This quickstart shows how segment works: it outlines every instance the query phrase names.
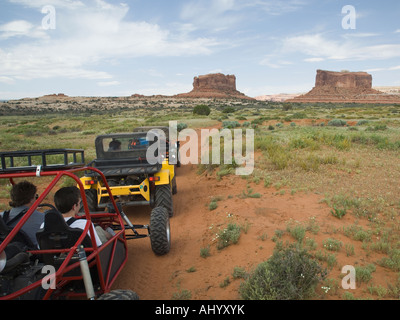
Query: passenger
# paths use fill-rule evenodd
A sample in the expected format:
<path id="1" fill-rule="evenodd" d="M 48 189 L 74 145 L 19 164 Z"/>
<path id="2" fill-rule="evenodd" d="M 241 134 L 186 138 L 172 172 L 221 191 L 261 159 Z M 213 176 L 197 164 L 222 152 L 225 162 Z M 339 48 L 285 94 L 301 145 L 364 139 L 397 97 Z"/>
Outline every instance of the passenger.
<path id="1" fill-rule="evenodd" d="M 10 193 L 11 200 L 9 204 L 12 208 L 11 210 L 0 213 L 5 223 L 10 227 L 15 227 L 20 220 L 33 204 L 38 197 L 37 192 L 37 187 L 33 184 L 27 181 L 22 181 L 12 186 Z M 39 229 L 44 220 L 44 214 L 36 210 L 35 210 L 30 217 L 26 222 L 21 228 L 26 234 L 35 246 L 39 246 L 38 245 L 36 237 L 36 233 Z"/>
<path id="2" fill-rule="evenodd" d="M 114 139 L 109 143 L 109 147 L 108 151 L 117 151 L 121 150 L 121 142 L 118 140 Z"/>
<path id="3" fill-rule="evenodd" d="M 70 228 L 79 228 L 83 230 L 85 228 L 87 220 L 85 219 L 76 219 L 72 217 L 78 215 L 81 205 L 81 201 L 82 201 L 79 189 L 76 187 L 63 187 L 56 192 L 54 196 L 54 202 L 57 209 L 59 211 L 62 213 L 67 224 L 70 219 L 74 219 L 73 223 L 69 223 Z M 97 246 L 100 246 L 110 238 L 113 236 L 105 231 L 100 227 L 95 227 L 94 230 L 95 238 Z M 90 232 L 88 234 L 90 237 Z"/>

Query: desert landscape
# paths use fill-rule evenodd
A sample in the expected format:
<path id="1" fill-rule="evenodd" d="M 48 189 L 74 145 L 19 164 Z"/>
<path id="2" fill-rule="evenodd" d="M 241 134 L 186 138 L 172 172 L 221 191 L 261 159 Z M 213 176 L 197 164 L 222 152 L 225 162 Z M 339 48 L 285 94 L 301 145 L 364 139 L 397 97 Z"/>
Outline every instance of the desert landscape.
<path id="1" fill-rule="evenodd" d="M 174 215 L 171 219 L 172 248 L 169 254 L 160 257 L 154 255 L 146 238 L 129 242 L 129 260 L 113 287 L 117 289 L 130 289 L 138 293 L 142 300 L 240 300 L 246 298 L 243 288 L 259 264 L 269 260 L 276 250 L 295 245 L 305 250 L 326 272 L 309 298 L 313 300 L 400 299 L 400 198 L 400 134 L 399 97 L 392 88 L 388 94 L 372 88 L 372 78 L 366 73 L 347 74 L 318 71 L 316 86 L 310 93 L 284 101 L 262 101 L 245 96 L 236 89 L 235 77 L 217 74 L 195 77 L 192 92 L 175 96 L 146 96 L 136 93 L 126 97 L 69 97 L 66 93 L 8 101 L 0 104 L 0 149 L 6 150 L 43 149 L 58 147 L 84 149 L 87 163 L 95 157 L 94 140 L 97 135 L 105 133 L 128 132 L 141 125 L 166 125 L 175 120 L 200 133 L 200 129 L 254 129 L 255 167 L 250 176 L 236 176 L 232 165 L 187 164 L 177 169 L 177 194 L 173 197 Z M 134 223 L 148 223 L 150 209 L 146 207 L 129 207 L 124 210 Z M 344 266 L 353 266 L 356 271 L 356 289 L 345 289 L 342 285 Z M 1 180 L 2 188 L 0 196 L 1 210 L 7 209 L 9 184 Z M 193 110 L 196 105 L 207 105 L 211 111 L 209 115 L 194 115 Z M 221 240 L 231 227 L 236 231 L 235 241 Z M 46 187 L 45 180 L 40 188 Z"/>

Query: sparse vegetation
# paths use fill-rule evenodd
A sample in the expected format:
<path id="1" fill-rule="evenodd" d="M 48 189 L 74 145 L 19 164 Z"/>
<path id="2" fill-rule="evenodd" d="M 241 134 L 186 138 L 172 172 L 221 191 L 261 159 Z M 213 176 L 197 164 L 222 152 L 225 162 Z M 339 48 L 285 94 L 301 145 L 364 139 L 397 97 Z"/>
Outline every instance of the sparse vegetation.
<path id="1" fill-rule="evenodd" d="M 243 299 L 248 300 L 302 300 L 311 298 L 315 293 L 316 286 L 326 278 L 326 271 L 316 262 L 306 250 L 298 246 L 291 246 L 281 249 L 276 249 L 270 259 L 258 265 L 256 269 L 251 273 L 249 277 L 240 287 L 239 291 Z"/>
<path id="2" fill-rule="evenodd" d="M 206 258 L 210 256 L 210 248 L 208 245 L 207 247 L 201 248 L 200 251 L 200 255 L 202 258 Z"/>
<path id="3" fill-rule="evenodd" d="M 233 244 L 236 244 L 240 238 L 241 230 L 240 226 L 234 223 L 228 223 L 227 227 L 219 231 L 218 236 L 217 248 L 220 250 Z"/>
<path id="4" fill-rule="evenodd" d="M 193 110 L 193 114 L 199 115 L 203 115 L 208 116 L 211 112 L 211 110 L 209 106 L 203 104 L 195 106 Z"/>
<path id="5" fill-rule="evenodd" d="M 66 148 L 85 148 L 85 159 L 87 163 L 95 158 L 93 142 L 96 136 L 103 133 L 130 132 L 134 126 L 149 125 L 167 125 L 170 120 L 178 120 L 178 131 L 188 127 L 195 129 L 220 125 L 227 128 L 239 128 L 239 121 L 245 121 L 240 128 L 253 128 L 255 135 L 256 164 L 253 174 L 245 179 L 245 187 L 233 186 L 228 199 L 250 203 L 265 211 L 264 217 L 271 223 L 277 222 L 273 203 L 265 203 L 270 194 L 286 199 L 314 196 L 315 202 L 320 201 L 318 221 L 295 221 L 290 214 L 282 225 L 273 225 L 274 229 L 262 230 L 251 220 L 233 221 L 225 227 L 220 223 L 218 235 L 210 246 L 203 243 L 199 254 L 207 259 L 214 244 L 219 250 L 236 243 L 232 249 L 241 250 L 240 236 L 257 239 L 257 257 L 272 254 L 265 249 L 273 243 L 283 251 L 284 241 L 301 245 L 307 256 L 330 269 L 340 268 L 343 260 L 357 267 L 359 290 L 346 294 L 337 284 L 339 277 L 322 284 L 335 299 L 357 299 L 362 295 L 374 299 L 399 298 L 400 284 L 394 280 L 390 283 L 379 282 L 375 274 L 383 271 L 392 279 L 397 279 L 400 268 L 399 215 L 400 201 L 395 190 L 399 187 L 400 125 L 398 106 L 384 105 L 330 104 L 292 104 L 271 102 L 212 100 L 175 101 L 167 99 L 153 100 L 121 98 L 83 98 L 73 101 L 52 103 L 34 101 L 35 115 L 27 109 L 27 101 L 12 101 L 2 104 L 0 110 L 0 147 L 2 151 L 8 150 Z M 240 292 L 254 298 L 262 286 L 276 284 L 270 263 L 249 274 L 238 266 L 230 276 L 229 286 L 239 285 L 240 279 L 246 279 Z M 199 172 L 204 173 L 209 184 L 220 183 L 230 188 L 230 179 L 234 174 L 237 163 L 228 165 L 198 165 Z M 217 218 L 224 214 L 227 203 L 214 195 L 200 205 L 209 216 Z M 180 290 L 174 294 L 173 299 L 189 299 L 196 296 L 195 291 Z M 289 287 L 280 286 L 263 294 L 262 298 L 275 298 Z M 197 276 L 201 269 L 196 263 L 196 268 L 187 266 L 179 271 L 187 276 Z M 4 185 L 0 197 L 2 210 L 8 207 L 8 185 Z M 194 108 L 203 104 L 204 114 L 194 113 Z M 212 286 L 217 287 L 227 279 L 225 274 Z M 280 255 L 276 259 L 287 265 L 289 260 Z M 296 207 L 287 208 L 296 220 Z M 270 276 L 257 282 L 256 274 Z M 320 222 L 321 217 L 328 218 L 334 223 Z M 260 286 L 256 290 L 250 289 L 250 283 Z"/>

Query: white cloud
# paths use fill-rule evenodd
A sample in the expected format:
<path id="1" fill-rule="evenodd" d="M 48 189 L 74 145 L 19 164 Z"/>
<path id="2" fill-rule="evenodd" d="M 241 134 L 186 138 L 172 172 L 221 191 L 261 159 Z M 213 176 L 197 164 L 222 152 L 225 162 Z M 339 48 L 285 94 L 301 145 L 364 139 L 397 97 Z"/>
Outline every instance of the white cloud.
<path id="1" fill-rule="evenodd" d="M 353 39 L 337 40 L 328 39 L 321 34 L 313 34 L 311 35 L 295 36 L 284 39 L 282 50 L 287 53 L 302 53 L 313 58 L 333 60 L 382 60 L 400 57 L 400 44 L 387 44 L 367 45 L 361 42 L 357 42 Z"/>
<path id="2" fill-rule="evenodd" d="M 342 36 L 347 39 L 356 38 L 366 38 L 380 36 L 380 34 L 378 33 L 349 33 Z"/>
<path id="3" fill-rule="evenodd" d="M 303 60 L 306 62 L 321 62 L 325 60 L 324 58 L 320 58 L 316 57 L 317 58 L 309 58 Z"/>
<path id="4" fill-rule="evenodd" d="M 120 84 L 120 82 L 118 81 L 109 81 L 107 82 L 98 82 L 97 85 L 101 87 L 114 86 L 116 86 Z"/>
<path id="5" fill-rule="evenodd" d="M 231 27 L 240 21 L 243 17 L 237 12 L 238 6 L 234 0 L 198 0 L 194 1 L 191 1 L 184 4 L 180 15 L 182 20 L 189 21 L 192 29 L 207 29 L 217 31 L 225 30 Z"/>
<path id="6" fill-rule="evenodd" d="M 43 29 L 39 27 L 35 27 L 34 25 L 27 21 L 23 20 L 15 20 L 2 25 L 0 25 L 0 40 L 3 40 L 14 37 L 21 37 L 23 36 L 35 38 L 45 38 L 46 34 Z"/>
<path id="7" fill-rule="evenodd" d="M 251 18 L 251 14 L 262 11 L 269 15 L 281 15 L 298 10 L 307 4 L 305 1 L 299 0 L 192 0 L 184 4 L 181 13 L 182 20 L 190 21 L 192 28 L 201 29 L 207 29 L 214 32 L 230 29 L 235 26 L 240 26 Z M 245 9 L 250 9 L 251 11 Z"/>
<path id="8" fill-rule="evenodd" d="M 72 9 L 81 8 L 85 6 L 82 1 L 66 0 L 9 0 L 9 2 L 22 5 L 27 7 L 36 8 L 42 8 L 45 6 L 50 5 L 59 8 L 67 8 Z"/>
<path id="9" fill-rule="evenodd" d="M 374 72 L 391 71 L 395 71 L 400 70 L 400 65 L 396 66 L 395 66 L 383 68 L 375 68 L 364 70 L 367 72 Z"/>
<path id="10" fill-rule="evenodd" d="M 245 1 L 247 6 L 257 7 L 264 11 L 268 14 L 273 15 L 280 15 L 296 11 L 300 9 L 308 3 L 306 1 L 296 0 L 289 0 L 285 1 L 281 0 L 254 0 L 252 1 Z"/>
<path id="11" fill-rule="evenodd" d="M 11 84 L 15 83 L 15 80 L 11 78 L 3 76 L 0 76 L 0 82 L 3 83 L 7 84 Z"/>
<path id="12" fill-rule="evenodd" d="M 56 30 L 46 30 L 27 21 L 13 21 L 0 26 L 0 40 L 3 40 L 0 51 L 0 68 L 2 76 L 12 79 L 28 79 L 57 77 L 95 79 L 99 80 L 110 79 L 114 76 L 108 72 L 101 71 L 101 64 L 112 59 L 132 59 L 151 56 L 155 57 L 172 56 L 207 55 L 212 52 L 212 48 L 218 44 L 214 39 L 206 38 L 194 38 L 184 34 L 175 34 L 155 24 L 142 21 L 133 21 L 126 19 L 129 8 L 126 4 L 114 5 L 102 0 L 94 0 L 90 6 L 78 1 L 44 0 L 33 1 L 23 0 L 11 0 L 15 3 L 40 9 L 42 5 L 52 5 L 57 6 L 57 16 L 63 16 L 57 20 Z M 15 36 L 28 36 L 27 41 L 15 43 L 6 41 Z"/>
<path id="13" fill-rule="evenodd" d="M 271 68 L 276 69 L 284 67 L 290 65 L 294 64 L 293 63 L 289 61 L 281 59 L 282 58 L 277 55 L 275 55 L 271 54 L 266 56 L 260 61 L 260 65 L 267 66 Z"/>

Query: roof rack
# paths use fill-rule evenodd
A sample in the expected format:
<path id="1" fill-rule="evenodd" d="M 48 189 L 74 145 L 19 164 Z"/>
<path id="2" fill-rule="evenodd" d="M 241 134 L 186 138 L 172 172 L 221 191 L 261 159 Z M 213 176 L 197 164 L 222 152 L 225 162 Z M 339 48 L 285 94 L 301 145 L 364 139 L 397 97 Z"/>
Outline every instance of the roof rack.
<path id="1" fill-rule="evenodd" d="M 1 165 L 0 174 L 22 172 L 36 172 L 37 175 L 40 175 L 40 171 L 59 170 L 66 170 L 85 166 L 84 153 L 84 149 L 48 149 L 46 150 L 16 151 L 12 151 L 0 152 L 0 157 Z"/>

